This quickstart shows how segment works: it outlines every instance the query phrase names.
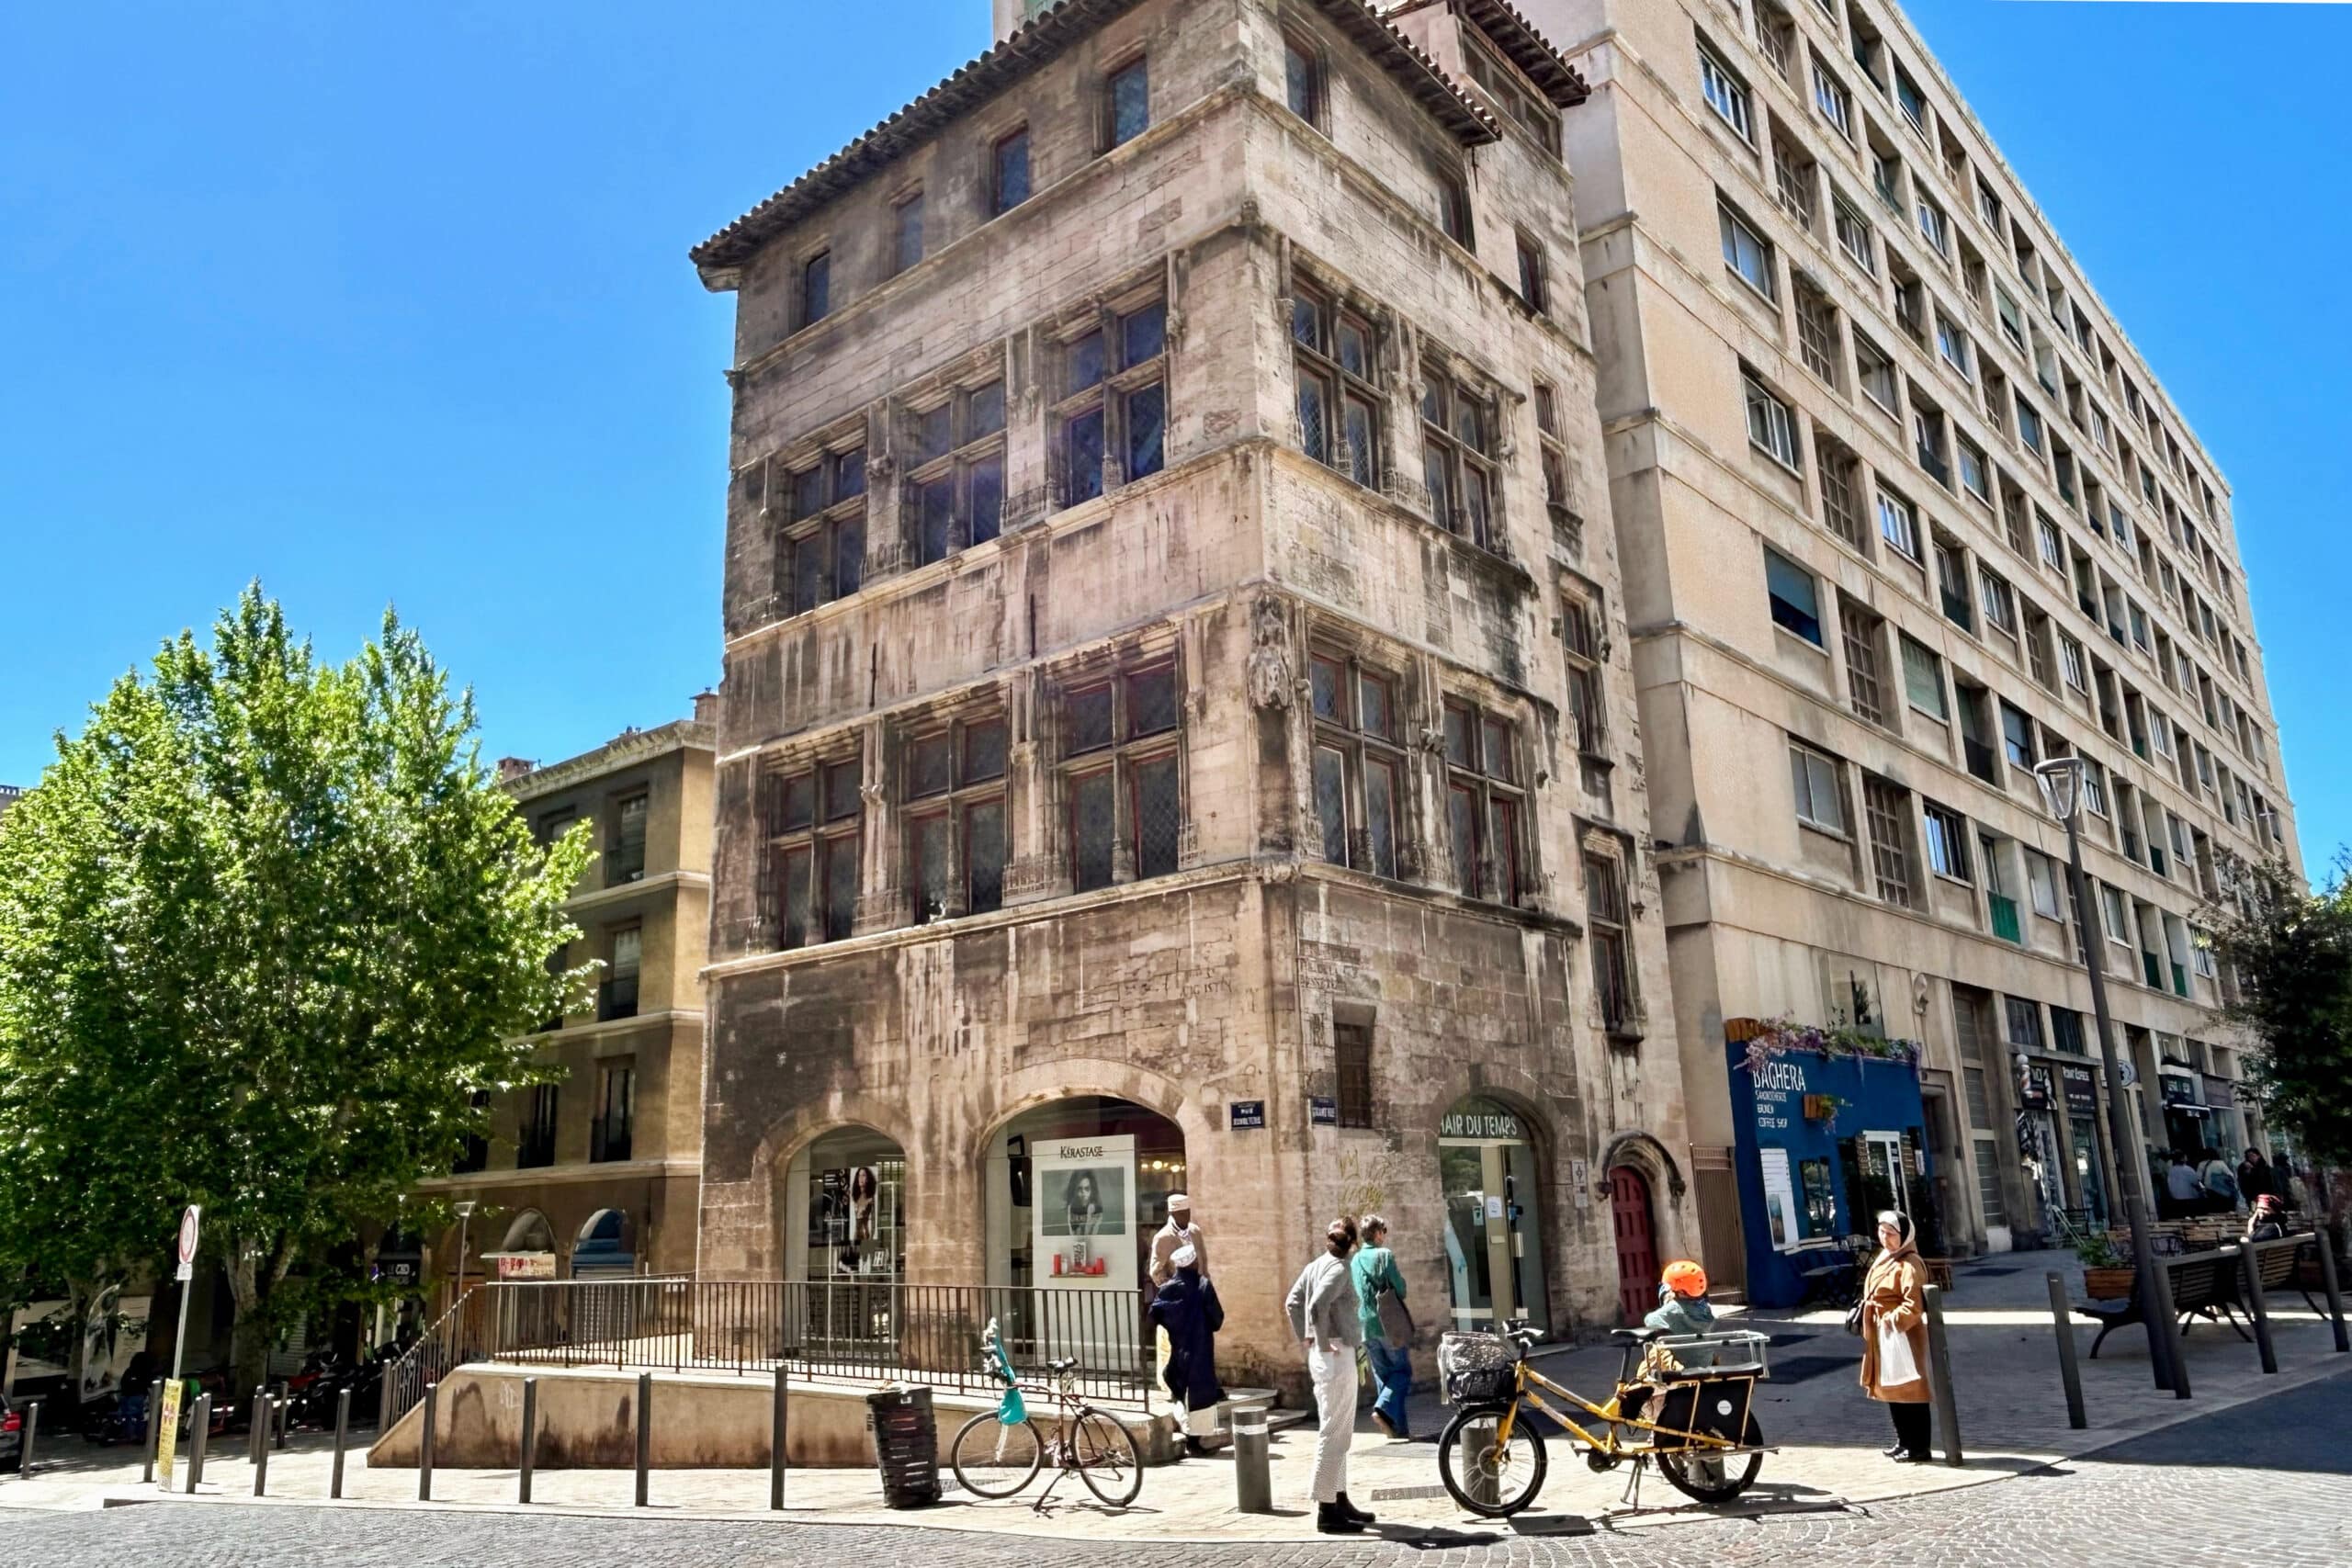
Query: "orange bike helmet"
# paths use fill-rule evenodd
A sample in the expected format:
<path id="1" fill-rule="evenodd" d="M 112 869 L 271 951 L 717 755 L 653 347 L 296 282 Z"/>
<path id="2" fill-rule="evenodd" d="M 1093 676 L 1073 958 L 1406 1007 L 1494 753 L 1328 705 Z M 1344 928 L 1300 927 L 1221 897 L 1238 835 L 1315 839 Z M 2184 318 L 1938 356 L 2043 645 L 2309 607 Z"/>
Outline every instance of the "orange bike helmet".
<path id="1" fill-rule="evenodd" d="M 1660 1281 L 1678 1296 L 1693 1299 L 1703 1298 L 1708 1291 L 1707 1278 L 1702 1268 L 1696 1261 L 1681 1260 L 1667 1264 Z"/>

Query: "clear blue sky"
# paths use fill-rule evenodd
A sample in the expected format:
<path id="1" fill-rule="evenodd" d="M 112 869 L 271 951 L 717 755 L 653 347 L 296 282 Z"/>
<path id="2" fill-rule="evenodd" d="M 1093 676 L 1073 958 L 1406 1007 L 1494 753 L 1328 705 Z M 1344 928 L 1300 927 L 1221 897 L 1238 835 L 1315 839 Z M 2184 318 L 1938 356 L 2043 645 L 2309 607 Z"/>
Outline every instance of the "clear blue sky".
<path id="1" fill-rule="evenodd" d="M 550 761 L 684 713 L 692 692 L 716 680 L 729 301 L 703 293 L 684 251 L 987 46 L 988 0 L 866 0 L 860 5 L 422 4 L 393 8 L 233 0 L 201 7 L 90 4 L 12 6 L 0 28 L 12 81 L 0 112 L 0 782 L 34 783 L 57 727 L 74 728 L 111 678 L 259 575 L 330 655 L 347 654 L 391 601 L 481 698 L 488 750 Z M 2335 83 L 2352 39 L 2352 8 L 2325 6 L 2085 5 L 1920 0 L 1914 17 L 2233 481 L 2307 856 L 2321 865 L 2352 835 L 2351 740 L 2338 719 L 2352 548 L 2341 518 L 2352 381 L 2342 294 L 2352 214 L 2343 199 L 2352 141 Z"/>

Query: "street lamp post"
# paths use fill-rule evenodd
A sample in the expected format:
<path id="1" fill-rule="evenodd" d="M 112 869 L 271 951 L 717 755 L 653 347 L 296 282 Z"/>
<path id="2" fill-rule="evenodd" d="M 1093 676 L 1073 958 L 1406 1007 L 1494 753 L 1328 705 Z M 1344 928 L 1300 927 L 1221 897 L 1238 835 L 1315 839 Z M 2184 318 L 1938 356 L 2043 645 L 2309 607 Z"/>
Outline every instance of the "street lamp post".
<path id="1" fill-rule="evenodd" d="M 2144 1199 L 2144 1161 L 2131 1133 L 2107 989 L 2102 942 L 2088 927 L 2098 912 L 2090 898 L 2084 870 L 2078 824 L 2084 772 L 2080 757 L 2060 757 L 2042 763 L 2034 770 L 2047 806 L 2065 829 L 2069 852 L 2070 888 L 2077 916 L 2076 925 L 2090 981 L 2096 1025 L 2107 1083 L 2109 1139 L 2119 1170 L 2156 1387 L 2179 1393 L 2169 1293 L 2157 1275 Z"/>
<path id="2" fill-rule="evenodd" d="M 458 1200 L 453 1206 L 460 1223 L 459 1245 L 457 1257 L 457 1280 L 453 1305 L 458 1301 L 461 1301 L 465 1292 L 464 1274 L 468 1253 L 468 1235 L 470 1216 L 477 1207 L 477 1201 L 473 1200 Z"/>

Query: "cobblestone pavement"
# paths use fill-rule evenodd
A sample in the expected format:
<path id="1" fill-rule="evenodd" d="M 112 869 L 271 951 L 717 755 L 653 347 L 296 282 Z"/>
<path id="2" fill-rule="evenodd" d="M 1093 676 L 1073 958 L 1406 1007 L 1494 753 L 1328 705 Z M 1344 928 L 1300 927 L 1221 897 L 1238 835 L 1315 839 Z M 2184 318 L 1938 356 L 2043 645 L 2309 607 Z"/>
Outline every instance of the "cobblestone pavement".
<path id="1" fill-rule="evenodd" d="M 2086 1568 L 2133 1568 L 2183 1555 L 2276 1568 L 2335 1568 L 2352 1560 L 2352 1371 L 2128 1440 L 2087 1457 L 1988 1484 L 1838 1510 L 1595 1532 L 1573 1517 L 1552 1517 L 1545 1533 L 1417 1529 L 1408 1540 L 1370 1537 L 1349 1542 L 1168 1543 L 1148 1548 L 1156 1568 L 1669 1568 L 1805 1562 L 1809 1568 L 2022 1568 L 2063 1562 Z M 782 1568 L 850 1562 L 861 1568 L 1090 1568 L 1136 1544 L 886 1527 L 468 1512 L 156 1503 L 95 1512 L 0 1511 L 0 1560 L 34 1568 L 98 1568 L 132 1561 L 146 1568 L 272 1568 L 307 1561 L 358 1568 L 418 1568 L 476 1563 L 517 1568 Z"/>

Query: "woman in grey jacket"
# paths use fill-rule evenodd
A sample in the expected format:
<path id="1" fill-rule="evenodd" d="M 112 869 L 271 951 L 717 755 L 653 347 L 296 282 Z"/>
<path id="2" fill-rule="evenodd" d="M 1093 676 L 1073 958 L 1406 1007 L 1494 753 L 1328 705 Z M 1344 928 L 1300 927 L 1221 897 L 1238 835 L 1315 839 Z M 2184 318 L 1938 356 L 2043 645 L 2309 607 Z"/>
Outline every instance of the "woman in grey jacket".
<path id="1" fill-rule="evenodd" d="M 1361 1310 L 1347 1261 L 1359 1238 L 1355 1222 L 1343 1216 L 1330 1224 L 1326 1235 L 1327 1251 L 1306 1266 L 1289 1292 L 1285 1306 L 1295 1336 L 1304 1344 L 1317 1406 L 1318 1424 L 1312 1494 L 1317 1506 L 1317 1531 L 1324 1533 L 1359 1533 L 1374 1515 L 1353 1506 L 1346 1495 L 1346 1468 L 1356 1413 L 1357 1350 L 1363 1341 Z"/>

